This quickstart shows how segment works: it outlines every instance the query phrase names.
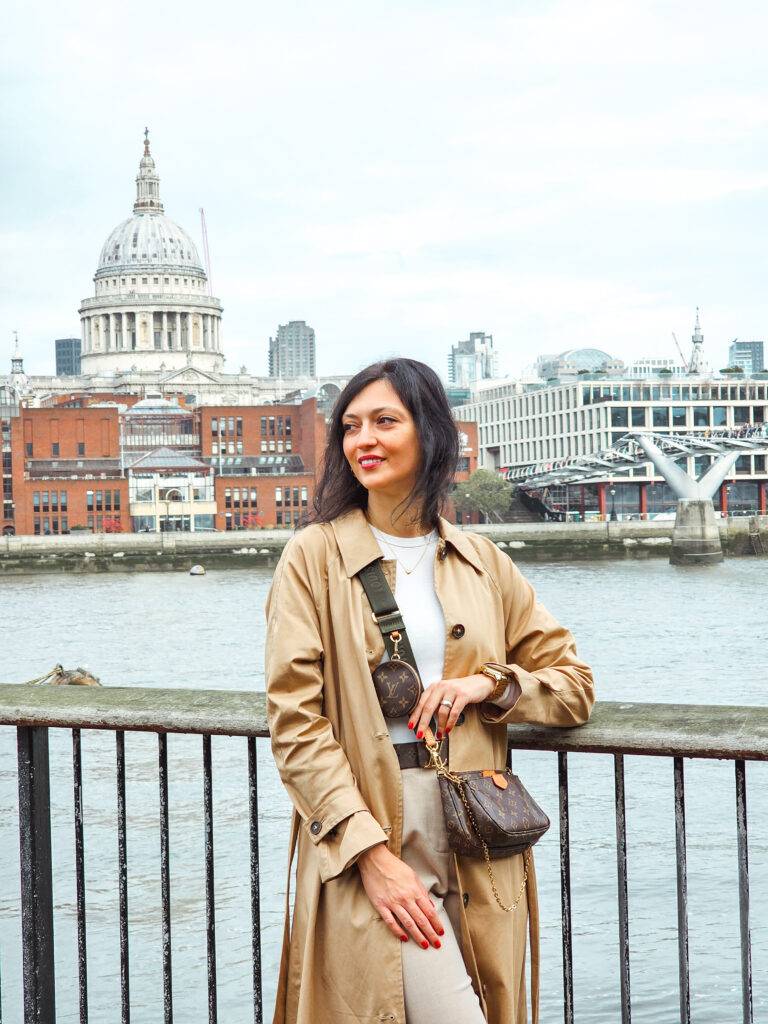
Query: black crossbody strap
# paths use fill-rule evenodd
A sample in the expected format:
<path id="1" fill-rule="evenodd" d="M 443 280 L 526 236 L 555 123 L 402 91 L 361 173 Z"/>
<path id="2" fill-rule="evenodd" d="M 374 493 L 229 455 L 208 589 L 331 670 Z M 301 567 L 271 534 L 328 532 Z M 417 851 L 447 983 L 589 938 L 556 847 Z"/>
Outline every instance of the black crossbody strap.
<path id="1" fill-rule="evenodd" d="M 380 559 L 376 559 L 357 573 L 362 584 L 373 612 L 373 616 L 382 634 L 390 659 L 395 651 L 395 645 L 391 633 L 399 632 L 398 653 L 400 657 L 418 671 L 418 667 L 407 634 L 403 618 L 383 570 Z"/>

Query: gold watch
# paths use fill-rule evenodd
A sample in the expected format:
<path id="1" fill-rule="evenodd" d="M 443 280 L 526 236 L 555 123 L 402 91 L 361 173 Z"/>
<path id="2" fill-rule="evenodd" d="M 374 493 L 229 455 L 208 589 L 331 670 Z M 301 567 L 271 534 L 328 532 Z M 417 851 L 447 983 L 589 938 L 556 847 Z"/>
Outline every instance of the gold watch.
<path id="1" fill-rule="evenodd" d="M 509 676 L 501 671 L 496 667 L 488 664 L 484 664 L 479 667 L 478 672 L 484 674 L 495 682 L 495 686 L 485 701 L 492 703 L 499 699 L 506 689 L 510 682 Z"/>

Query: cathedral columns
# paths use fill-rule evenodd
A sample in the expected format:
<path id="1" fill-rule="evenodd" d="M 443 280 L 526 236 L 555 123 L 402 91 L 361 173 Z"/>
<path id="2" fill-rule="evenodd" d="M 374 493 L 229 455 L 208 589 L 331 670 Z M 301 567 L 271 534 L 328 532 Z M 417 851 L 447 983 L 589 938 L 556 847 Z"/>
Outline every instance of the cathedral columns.
<path id="1" fill-rule="evenodd" d="M 166 311 L 162 311 L 162 325 L 161 344 L 161 348 L 166 349 L 171 349 L 171 344 L 168 332 L 168 315 Z"/>
<path id="2" fill-rule="evenodd" d="M 175 314 L 176 322 L 176 346 L 177 350 L 181 350 L 183 346 L 182 345 L 181 317 L 181 313 L 177 311 Z"/>

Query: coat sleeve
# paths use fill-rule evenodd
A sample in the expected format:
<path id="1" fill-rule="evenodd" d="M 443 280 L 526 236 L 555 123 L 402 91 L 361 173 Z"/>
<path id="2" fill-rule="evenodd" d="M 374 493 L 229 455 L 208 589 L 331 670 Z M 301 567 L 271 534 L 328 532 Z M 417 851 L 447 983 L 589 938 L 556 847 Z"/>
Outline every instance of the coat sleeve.
<path id="1" fill-rule="evenodd" d="M 365 850 L 389 838 L 366 806 L 344 751 L 333 735 L 331 723 L 323 714 L 323 653 L 319 617 L 307 560 L 298 536 L 288 543 L 279 562 L 266 603 L 267 626 L 266 663 L 267 716 L 274 758 L 282 781 L 300 817 L 309 840 L 318 848 L 321 878 L 324 882 L 341 874 Z"/>
<path id="2" fill-rule="evenodd" d="M 507 555 L 496 550 L 494 544 L 495 578 L 501 594 L 505 624 L 506 668 L 512 681 L 519 687 L 517 698 L 509 708 L 486 703 L 481 705 L 481 718 L 489 724 L 527 722 L 549 726 L 571 727 L 582 724 L 588 720 L 594 701 L 594 684 L 591 669 L 578 657 L 573 636 L 537 601 L 534 589 Z"/>

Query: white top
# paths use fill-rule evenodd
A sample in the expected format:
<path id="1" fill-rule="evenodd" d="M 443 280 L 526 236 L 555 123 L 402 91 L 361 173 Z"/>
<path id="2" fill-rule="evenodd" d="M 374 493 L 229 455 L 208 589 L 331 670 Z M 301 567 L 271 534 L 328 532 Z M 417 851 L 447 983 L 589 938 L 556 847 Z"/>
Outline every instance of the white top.
<path id="1" fill-rule="evenodd" d="M 422 537 L 402 537 L 389 535 L 371 526 L 385 559 L 397 559 L 395 597 L 403 618 L 424 688 L 443 678 L 446 639 L 445 618 L 435 590 L 434 574 L 436 553 L 439 538 L 436 529 Z M 393 743 L 413 742 L 415 738 L 413 731 L 407 728 L 407 717 L 386 720 Z M 389 656 L 386 650 L 382 662 L 388 660 Z"/>

